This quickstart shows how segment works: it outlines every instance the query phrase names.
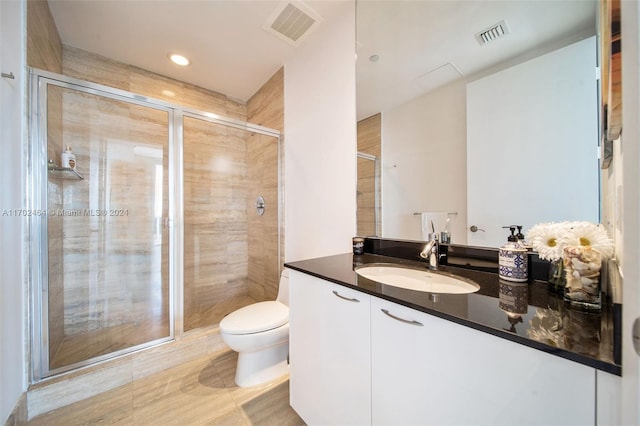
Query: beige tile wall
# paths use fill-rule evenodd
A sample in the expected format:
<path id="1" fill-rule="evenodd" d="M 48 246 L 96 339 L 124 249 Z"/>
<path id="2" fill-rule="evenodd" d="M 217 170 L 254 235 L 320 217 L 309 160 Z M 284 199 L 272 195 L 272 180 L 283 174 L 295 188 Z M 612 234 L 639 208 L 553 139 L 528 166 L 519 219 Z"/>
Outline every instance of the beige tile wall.
<path id="1" fill-rule="evenodd" d="M 375 172 L 374 161 L 358 158 L 357 165 L 357 234 L 364 236 L 380 236 L 381 227 L 379 205 L 377 210 L 378 216 L 377 222 L 375 216 L 376 211 L 375 200 L 375 196 L 380 197 L 380 192 L 376 193 L 374 176 Z M 357 122 L 357 151 L 361 152 L 381 158 L 381 114 L 377 114 Z"/>
<path id="2" fill-rule="evenodd" d="M 58 73 L 62 73 L 62 46 L 60 37 L 54 22 L 46 0 L 28 0 L 27 5 L 27 63 L 31 67 Z M 52 273 L 48 288 L 49 300 L 49 319 L 52 329 L 49 335 L 49 346 L 52 353 L 58 350 L 64 338 L 63 276 L 64 272 L 62 252 L 54 248 L 61 246 L 63 238 L 63 222 L 61 217 L 48 217 L 48 223 L 49 267 Z M 60 90 L 54 90 L 49 93 L 47 105 L 48 119 L 48 158 L 52 159 L 59 165 L 59 154 L 62 150 L 62 95 Z M 48 201 L 48 209 L 62 209 L 63 181 L 49 181 L 48 190 L 51 195 Z"/>
<path id="3" fill-rule="evenodd" d="M 184 329 L 188 330 L 217 323 L 226 312 L 219 312 L 218 307 L 224 300 L 247 294 L 248 241 L 247 208 L 247 170 L 246 157 L 248 132 L 188 117 L 184 121 L 184 278 Z"/>
<path id="4" fill-rule="evenodd" d="M 29 66 L 44 70 L 58 73 L 62 73 L 62 46 L 59 34 L 54 22 L 46 0 L 27 0 L 27 62 Z"/>
<path id="5" fill-rule="evenodd" d="M 277 296 L 282 260 L 278 256 L 278 168 L 278 142 L 277 138 L 254 134 L 248 138 L 247 147 L 248 193 L 247 203 L 249 234 L 249 254 L 248 275 L 249 295 L 258 300 L 273 300 Z M 247 113 L 249 122 L 284 132 L 284 68 L 280 68 L 248 102 Z M 255 212 L 255 200 L 258 195 L 263 195 L 266 206 L 264 215 L 258 216 Z M 280 240 L 282 253 L 284 253 L 284 227 L 282 222 Z"/>
<path id="6" fill-rule="evenodd" d="M 226 116 L 244 121 L 247 117 L 245 105 L 230 99 L 223 95 L 197 86 L 182 82 L 157 74 L 70 46 L 63 45 L 63 74 L 72 77 L 124 90 L 196 109 Z"/>
<path id="7" fill-rule="evenodd" d="M 215 177 L 211 182 L 211 170 L 201 164 L 189 171 L 193 194 L 186 197 L 185 206 L 201 203 L 191 214 L 192 223 L 185 226 L 185 281 L 191 277 L 185 288 L 185 311 L 194 313 L 185 323 L 187 329 L 217 323 L 227 312 L 251 301 L 246 295 L 249 290 L 254 299 L 275 298 L 281 261 L 277 256 L 277 139 L 234 130 L 210 131 L 209 125 L 190 128 L 197 140 L 192 145 L 191 159 L 201 162 L 214 147 L 225 160 L 231 159 L 235 176 L 228 189 Z M 102 322 L 117 331 L 121 343 L 131 344 L 141 325 L 154 333 L 165 330 L 166 310 L 165 286 L 160 284 L 150 296 L 164 300 L 153 309 L 160 310 L 159 328 L 144 321 L 145 296 L 133 286 L 132 290 L 125 289 L 131 282 L 148 280 L 152 269 L 148 257 L 160 258 L 161 283 L 168 270 L 164 248 L 159 254 L 148 248 L 140 233 L 150 221 L 148 215 L 113 218 L 109 235 L 96 236 L 95 218 L 53 216 L 49 218 L 50 272 L 50 340 L 52 356 L 59 356 L 54 367 L 68 363 L 60 348 L 63 340 L 79 354 L 89 356 L 75 337 L 79 333 L 97 329 L 95 323 Z M 245 105 L 220 94 L 62 44 L 45 0 L 28 0 L 28 61 L 31 66 L 217 114 L 282 130 L 284 109 L 283 84 L 284 69 L 280 69 Z M 99 162 L 100 155 L 118 145 L 117 140 L 150 140 L 152 144 L 164 138 L 160 130 L 159 121 L 148 117 L 145 113 L 110 103 L 99 112 L 109 118 L 109 136 L 89 136 L 84 125 L 95 119 L 74 108 L 87 108 L 85 98 L 58 90 L 49 93 L 49 157 L 59 163 L 64 144 L 71 144 L 78 161 L 78 169 L 87 178 L 80 182 L 51 180 L 49 207 L 59 209 L 85 208 L 96 202 L 90 191 L 91 185 L 103 185 L 106 178 L 129 201 L 118 206 L 137 210 L 134 205 L 148 203 L 149 180 L 150 169 L 139 161 L 133 165 L 125 158 L 114 158 L 107 167 Z M 247 214 L 248 209 L 254 209 L 255 193 L 264 195 L 269 206 L 265 218 Z M 99 295 L 82 284 L 98 278 L 112 284 Z M 113 346 L 110 337 L 97 333 L 91 346 L 98 347 Z M 122 122 L 139 117 L 151 127 L 143 131 Z M 87 303 L 99 308 L 91 315 L 81 313 Z M 72 101 L 72 106 L 63 106 L 63 96 Z M 108 270 L 115 270 L 113 277 L 104 277 Z M 107 305 L 111 316 L 104 319 Z M 194 260 L 196 250 L 199 256 L 197 266 Z M 62 244 L 67 257 L 58 249 Z M 89 142 L 97 137 L 103 142 Z M 249 240 L 247 231 L 255 233 Z M 231 261 L 220 261 L 222 255 Z M 221 149 L 221 136 L 226 140 Z M 63 277 L 68 285 L 63 289 Z"/>

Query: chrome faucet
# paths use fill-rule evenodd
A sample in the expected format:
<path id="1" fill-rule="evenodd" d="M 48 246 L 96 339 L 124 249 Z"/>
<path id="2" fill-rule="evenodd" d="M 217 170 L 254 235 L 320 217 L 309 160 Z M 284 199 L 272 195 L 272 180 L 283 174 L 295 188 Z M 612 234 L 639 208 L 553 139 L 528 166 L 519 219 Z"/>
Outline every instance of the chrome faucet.
<path id="1" fill-rule="evenodd" d="M 431 237 L 431 239 L 425 246 L 421 252 L 419 256 L 427 260 L 428 268 L 432 270 L 438 270 L 440 257 L 439 251 L 439 247 L 438 238 L 437 234 L 434 232 Z"/>

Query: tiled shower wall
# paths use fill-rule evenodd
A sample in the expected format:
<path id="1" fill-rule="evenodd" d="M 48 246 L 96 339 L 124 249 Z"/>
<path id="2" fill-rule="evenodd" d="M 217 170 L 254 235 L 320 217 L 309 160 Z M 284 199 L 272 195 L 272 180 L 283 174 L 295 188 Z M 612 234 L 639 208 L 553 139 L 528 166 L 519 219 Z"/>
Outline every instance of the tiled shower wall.
<path id="1" fill-rule="evenodd" d="M 265 166 L 277 164 L 278 154 L 278 147 L 276 143 L 266 141 L 269 137 L 258 134 L 252 134 L 247 141 L 248 195 L 247 203 L 249 234 L 249 256 L 248 275 L 249 295 L 256 300 L 274 300 L 277 294 L 282 261 L 278 256 L 278 238 L 280 238 L 280 250 L 284 254 L 284 228 L 283 215 L 279 219 L 277 206 L 278 201 L 278 168 Z M 284 132 L 284 68 L 280 68 L 247 103 L 247 118 L 249 122 Z M 255 199 L 259 194 L 264 197 L 266 206 L 264 216 L 255 215 Z M 278 237 L 278 223 L 280 219 L 281 233 Z"/>
<path id="2" fill-rule="evenodd" d="M 246 131 L 187 117 L 184 121 L 184 318 L 185 330 L 216 324 L 224 314 L 217 309 L 220 302 L 247 294 L 248 235 L 246 200 L 247 196 Z"/>
<path id="3" fill-rule="evenodd" d="M 376 197 L 380 196 L 379 192 L 376 194 L 375 177 L 375 170 L 374 161 L 365 159 L 358 157 L 357 164 L 357 234 L 363 236 L 380 236 L 381 225 L 380 221 L 381 215 L 379 210 L 378 212 L 376 222 Z M 381 114 L 379 113 L 359 121 L 357 124 L 357 151 L 372 155 L 379 159 L 381 156 Z"/>
<path id="4" fill-rule="evenodd" d="M 27 60 L 29 66 L 57 73 L 62 73 L 62 43 L 46 1 L 42 0 L 32 0 L 27 2 Z M 55 349 L 61 344 L 64 337 L 63 296 L 63 286 L 62 277 L 64 273 L 62 251 L 50 250 L 49 255 L 50 264 L 52 269 L 52 278 L 49 282 L 49 295 L 51 299 L 49 320 L 53 331 L 49 334 L 49 346 Z M 51 112 L 49 118 L 48 139 L 48 158 L 56 158 L 62 150 L 62 99 L 61 92 L 56 91 L 48 98 L 48 108 Z M 63 237 L 63 217 L 48 217 L 48 231 L 49 239 L 48 243 L 51 248 L 61 246 Z M 54 182 L 49 184 L 48 190 L 50 195 L 48 208 L 62 209 L 62 186 Z"/>
<path id="5" fill-rule="evenodd" d="M 46 1 L 40 0 L 29 0 L 28 5 L 28 62 L 30 66 L 171 102 L 276 129 L 283 131 L 283 80 L 284 70 L 280 69 L 245 105 L 230 99 L 223 95 L 159 75 L 68 46 L 62 46 Z M 249 277 L 249 283 L 232 279 L 231 293 L 249 293 L 255 300 L 272 299 L 276 295 L 281 262 L 278 258 L 277 212 L 278 194 L 278 171 L 270 165 L 277 164 L 277 143 L 263 143 L 266 136 L 248 134 L 243 143 L 246 174 L 245 200 L 242 208 L 245 212 L 245 226 L 250 235 L 244 234 L 245 242 L 234 246 L 243 248 L 235 257 L 248 259 L 243 267 L 231 267 Z M 51 295 L 62 295 L 62 281 L 56 282 L 57 278 L 64 275 L 62 255 L 55 247 L 60 247 L 63 239 L 63 217 L 51 217 L 49 223 L 50 261 L 59 268 L 49 284 Z M 63 310 L 62 297 L 55 297 L 51 302 L 50 317 L 52 350 L 62 338 Z M 49 157 L 58 160 L 62 149 L 62 117 L 49 116 Z M 50 208 L 61 207 L 65 182 L 50 188 L 51 193 Z M 267 209 L 264 216 L 254 215 L 256 195 L 263 195 L 267 201 Z M 57 92 L 48 98 L 52 113 L 59 110 L 54 103 L 63 101 Z M 198 289 L 199 294 L 210 294 L 205 286 Z M 84 166 L 87 159 L 79 155 L 78 162 Z M 185 259 L 190 256 L 185 244 Z M 210 285 L 217 281 L 212 277 Z M 201 252 L 209 250 L 203 246 Z M 185 300 L 189 297 L 186 289 Z M 185 277 L 190 275 L 186 269 Z"/>

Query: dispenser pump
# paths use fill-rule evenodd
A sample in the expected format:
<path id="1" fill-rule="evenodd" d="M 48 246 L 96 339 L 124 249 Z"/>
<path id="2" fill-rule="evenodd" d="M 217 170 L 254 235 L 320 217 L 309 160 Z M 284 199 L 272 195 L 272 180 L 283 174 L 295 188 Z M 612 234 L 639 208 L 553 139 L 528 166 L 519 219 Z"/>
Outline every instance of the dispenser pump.
<path id="1" fill-rule="evenodd" d="M 528 259 L 527 250 L 519 244 L 516 234 L 517 225 L 509 225 L 502 228 L 508 228 L 512 234 L 508 236 L 508 242 L 499 249 L 499 277 L 504 280 L 516 282 L 526 282 L 528 279 Z"/>

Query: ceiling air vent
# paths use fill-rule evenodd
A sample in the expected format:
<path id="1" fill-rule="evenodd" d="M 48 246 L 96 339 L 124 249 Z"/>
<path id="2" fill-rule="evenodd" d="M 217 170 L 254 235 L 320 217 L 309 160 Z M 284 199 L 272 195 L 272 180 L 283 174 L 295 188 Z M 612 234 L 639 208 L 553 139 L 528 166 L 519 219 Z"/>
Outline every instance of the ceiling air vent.
<path id="1" fill-rule="evenodd" d="M 294 46 L 298 46 L 324 19 L 303 3 L 298 1 L 283 1 L 263 26 L 264 29 L 279 38 Z"/>
<path id="2" fill-rule="evenodd" d="M 497 39 L 509 34 L 509 30 L 507 26 L 504 20 L 474 35 L 475 36 L 480 45 L 484 45 Z"/>

